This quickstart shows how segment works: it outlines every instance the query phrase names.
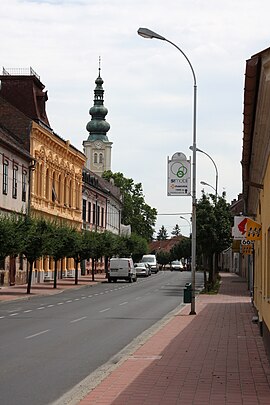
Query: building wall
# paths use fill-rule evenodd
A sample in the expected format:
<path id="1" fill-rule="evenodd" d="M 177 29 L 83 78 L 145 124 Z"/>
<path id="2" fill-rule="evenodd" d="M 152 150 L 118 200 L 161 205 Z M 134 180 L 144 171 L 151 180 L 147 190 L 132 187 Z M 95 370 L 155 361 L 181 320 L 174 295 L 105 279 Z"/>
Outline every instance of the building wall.
<path id="1" fill-rule="evenodd" d="M 254 305 L 258 313 L 260 327 L 270 359 L 270 240 L 270 192 L 269 188 L 270 180 L 270 116 L 269 112 L 270 106 L 270 47 L 251 57 L 246 64 L 244 103 L 244 131 L 242 160 L 243 174 L 243 195 L 245 203 L 245 215 L 253 219 L 262 225 L 261 235 L 262 239 L 254 243 L 254 255 L 250 259 L 248 263 L 249 275 L 253 282 L 253 299 Z"/>
<path id="2" fill-rule="evenodd" d="M 264 322 L 266 328 L 270 331 L 270 191 L 269 187 L 270 181 L 270 158 L 269 158 L 263 183 L 264 187 L 260 193 L 259 206 L 258 205 L 257 219 L 262 225 L 262 240 L 255 243 L 255 272 L 254 295 L 254 302 L 259 314 L 259 319 Z"/>
<path id="3" fill-rule="evenodd" d="M 0 211 L 7 212 L 15 211 L 19 213 L 25 214 L 27 210 L 28 206 L 29 184 L 29 162 L 25 159 L 0 144 Z M 7 179 L 6 187 L 4 187 L 5 170 L 7 170 Z"/>

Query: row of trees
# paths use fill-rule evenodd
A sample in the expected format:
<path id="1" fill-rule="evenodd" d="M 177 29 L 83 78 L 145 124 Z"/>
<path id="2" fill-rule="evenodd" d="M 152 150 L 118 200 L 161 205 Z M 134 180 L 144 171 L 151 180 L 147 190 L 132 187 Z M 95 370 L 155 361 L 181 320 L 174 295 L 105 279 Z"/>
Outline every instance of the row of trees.
<path id="1" fill-rule="evenodd" d="M 156 239 L 159 240 L 167 240 L 169 237 L 167 230 L 164 225 L 162 225 L 157 234 Z M 178 224 L 176 224 L 173 229 L 171 233 L 174 236 L 180 236 L 181 234 L 181 229 Z"/>
<path id="2" fill-rule="evenodd" d="M 137 261 L 146 253 L 148 248 L 146 239 L 138 235 L 134 234 L 129 237 L 123 237 L 107 232 L 101 233 L 78 230 L 63 223 L 46 221 L 45 219 L 28 216 L 23 217 L 15 215 L 11 217 L 5 216 L 0 217 L 0 259 L 4 259 L 8 256 L 16 256 L 21 254 L 25 256 L 29 264 L 27 293 L 30 293 L 31 289 L 32 275 L 34 262 L 44 256 L 49 256 L 53 258 L 55 263 L 54 274 L 54 288 L 57 288 L 57 272 L 58 262 L 65 257 L 74 259 L 75 265 L 75 284 L 78 284 L 78 266 L 83 260 L 92 259 L 92 278 L 94 281 L 94 269 L 95 261 L 105 256 L 105 267 L 107 270 L 108 259 L 115 255 L 119 255 L 123 257 L 131 255 Z"/>
<path id="3" fill-rule="evenodd" d="M 230 204 L 226 203 L 225 193 L 221 196 L 217 196 L 213 194 L 208 194 L 202 193 L 202 197 L 198 201 L 196 207 L 196 231 L 197 263 L 205 270 L 207 270 L 209 274 L 207 284 L 211 287 L 215 282 L 216 276 L 218 269 L 218 258 L 220 253 L 232 245 L 231 227 L 233 226 L 233 217 L 230 208 Z M 168 238 L 168 234 L 166 229 L 163 225 L 157 234 L 157 239 L 164 240 Z M 174 235 L 179 235 L 179 228 L 177 223 L 172 233 Z M 173 257 L 173 252 L 167 255 L 167 261 L 169 256 Z M 166 260 L 166 253 L 165 255 L 165 259 L 160 258 L 159 261 L 161 264 L 161 260 Z"/>

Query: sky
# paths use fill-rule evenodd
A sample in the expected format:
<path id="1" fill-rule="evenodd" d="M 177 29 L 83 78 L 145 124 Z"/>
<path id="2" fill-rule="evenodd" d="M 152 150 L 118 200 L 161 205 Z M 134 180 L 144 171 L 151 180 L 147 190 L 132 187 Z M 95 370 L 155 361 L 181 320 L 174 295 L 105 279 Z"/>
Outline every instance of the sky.
<path id="1" fill-rule="evenodd" d="M 56 133 L 83 152 L 82 142 L 89 137 L 85 126 L 90 119 L 89 110 L 93 103 L 95 80 L 98 75 L 99 57 L 101 57 L 101 76 L 104 81 L 104 104 L 108 110 L 107 120 L 111 127 L 107 135 L 112 143 L 112 171 L 122 173 L 136 183 L 141 183 L 146 203 L 158 210 L 156 231 L 164 224 L 169 236 L 177 223 L 184 235 L 188 235 L 190 230 L 191 196 L 167 196 L 167 159 L 177 152 L 183 153 L 189 158 L 192 153 L 189 149 L 193 142 L 193 98 L 194 82 L 191 69 L 183 55 L 168 42 L 138 37 L 137 30 L 141 27 L 149 28 L 174 43 L 186 54 L 194 69 L 197 83 L 197 147 L 211 156 L 218 168 L 218 194 L 226 193 L 227 202 L 231 202 L 242 191 L 241 172 L 244 78 L 246 60 L 258 52 L 270 46 L 269 24 L 270 0 L 166 0 L 16 0 L 1 0 L 0 25 L 0 51 L 2 66 L 6 68 L 26 68 L 31 66 L 37 73 L 48 92 L 47 113 L 51 126 Z M 196 195 L 200 199 L 203 188 L 206 193 L 213 193 L 213 188 L 199 184 L 202 180 L 215 187 L 216 173 L 213 163 L 205 154 L 197 152 Z"/>

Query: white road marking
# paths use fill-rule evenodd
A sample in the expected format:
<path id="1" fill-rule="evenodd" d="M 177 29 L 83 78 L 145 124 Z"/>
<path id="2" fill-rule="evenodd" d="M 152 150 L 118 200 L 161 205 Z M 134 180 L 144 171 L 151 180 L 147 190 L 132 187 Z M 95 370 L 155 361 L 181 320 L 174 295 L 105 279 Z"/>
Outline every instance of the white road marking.
<path id="1" fill-rule="evenodd" d="M 70 323 L 74 323 L 82 320 L 88 318 L 86 316 L 70 321 Z"/>
<path id="2" fill-rule="evenodd" d="M 136 300 L 143 298 L 141 297 L 136 297 Z"/>
<path id="3" fill-rule="evenodd" d="M 31 310 L 26 310 L 22 312 L 27 313 L 28 313 L 33 311 Z"/>
<path id="4" fill-rule="evenodd" d="M 71 300 L 67 300 L 66 303 L 71 303 L 73 301 Z"/>
<path id="5" fill-rule="evenodd" d="M 45 308 L 46 307 L 38 307 L 37 310 L 41 310 Z"/>
<path id="6" fill-rule="evenodd" d="M 19 314 L 17 313 L 13 313 L 8 316 L 15 316 Z"/>
<path id="7" fill-rule="evenodd" d="M 6 318 L 5 317 L 5 316 L 1 316 L 0 319 Z"/>
<path id="8" fill-rule="evenodd" d="M 104 312 L 110 310 L 112 308 L 107 308 L 103 310 L 98 311 L 101 312 L 99 313 Z"/>
<path id="9" fill-rule="evenodd" d="M 48 308 L 53 307 L 54 307 L 54 304 L 51 304 L 47 306 Z"/>
<path id="10" fill-rule="evenodd" d="M 25 339 L 28 339 L 41 335 L 50 331 L 50 329 L 46 330 L 45 330 L 29 336 L 25 337 Z"/>
<path id="11" fill-rule="evenodd" d="M 81 299 L 86 299 L 86 297 L 84 296 L 82 296 Z"/>
<path id="12" fill-rule="evenodd" d="M 94 296 L 90 295 L 87 297 L 91 298 Z"/>
<path id="13" fill-rule="evenodd" d="M 124 302 L 119 304 L 120 306 L 123 305 L 128 304 L 128 302 Z"/>

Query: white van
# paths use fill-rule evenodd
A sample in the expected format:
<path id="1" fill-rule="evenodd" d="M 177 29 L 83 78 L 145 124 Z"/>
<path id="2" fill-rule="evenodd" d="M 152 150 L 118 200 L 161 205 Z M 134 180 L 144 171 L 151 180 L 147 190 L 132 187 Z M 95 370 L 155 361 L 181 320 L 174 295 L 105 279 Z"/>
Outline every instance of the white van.
<path id="1" fill-rule="evenodd" d="M 158 266 L 156 258 L 156 256 L 154 255 L 148 254 L 150 255 L 143 255 L 141 262 L 146 263 L 150 266 L 151 270 L 151 272 L 157 273 L 159 269 Z"/>
<path id="2" fill-rule="evenodd" d="M 115 282 L 119 279 L 123 279 L 129 281 L 130 283 L 133 281 L 137 281 L 136 269 L 134 268 L 134 264 L 132 259 L 130 258 L 111 258 L 110 261 L 110 267 L 108 273 L 108 282 L 110 283 L 111 281 Z"/>

